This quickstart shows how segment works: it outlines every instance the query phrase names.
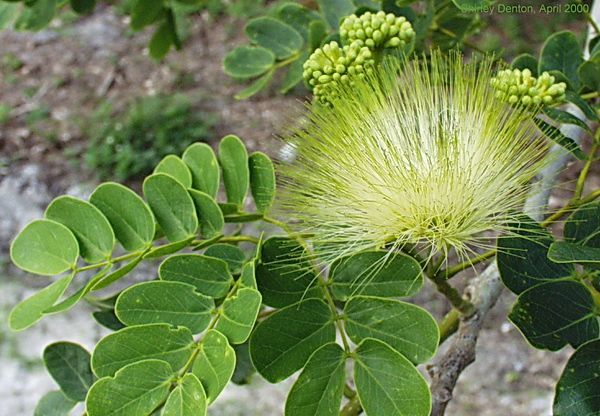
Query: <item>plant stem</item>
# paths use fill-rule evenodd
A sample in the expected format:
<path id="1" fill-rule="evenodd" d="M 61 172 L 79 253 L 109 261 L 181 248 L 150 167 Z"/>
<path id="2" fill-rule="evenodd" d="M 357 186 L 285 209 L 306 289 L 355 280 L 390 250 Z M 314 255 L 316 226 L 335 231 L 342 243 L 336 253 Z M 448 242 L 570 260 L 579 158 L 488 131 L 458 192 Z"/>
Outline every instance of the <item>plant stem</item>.
<path id="1" fill-rule="evenodd" d="M 277 68 L 279 68 L 291 63 L 298 59 L 300 55 L 300 53 L 299 52 L 294 54 L 288 58 L 284 60 L 279 62 L 274 65 L 274 69 Z"/>
<path id="2" fill-rule="evenodd" d="M 436 286 L 438 291 L 444 295 L 448 299 L 452 306 L 463 314 L 468 315 L 472 310 L 473 305 L 462 297 L 458 290 L 457 290 L 447 282 L 446 276 L 442 273 L 438 273 L 441 266 L 447 259 L 447 253 L 443 253 L 435 264 L 432 271 L 432 275 L 428 275 L 428 276 Z"/>
<path id="3" fill-rule="evenodd" d="M 220 242 L 226 242 L 224 243 L 233 242 L 247 242 L 255 244 L 258 244 L 260 241 L 260 239 L 253 236 L 241 235 L 237 236 L 235 236 L 225 237 L 220 240 Z"/>
<path id="4" fill-rule="evenodd" d="M 597 92 L 592 92 L 584 94 L 581 95 L 581 98 L 585 100 L 591 99 L 594 98 L 600 97 L 600 92 L 596 91 Z"/>
<path id="5" fill-rule="evenodd" d="M 446 314 L 442 320 L 438 325 L 440 334 L 440 338 L 439 345 L 440 345 L 454 333 L 455 333 L 458 328 L 459 324 L 460 315 L 459 311 L 453 308 Z"/>
<path id="6" fill-rule="evenodd" d="M 598 24 L 595 21 L 593 17 L 589 12 L 590 11 L 583 11 L 583 13 L 590 26 L 591 26 L 596 33 L 596 35 L 600 35 L 600 28 Z M 582 0 L 577 0 L 577 4 L 583 4 Z"/>
<path id="7" fill-rule="evenodd" d="M 436 276 L 442 277 L 446 279 L 449 279 L 462 271 L 467 269 L 475 265 L 491 258 L 495 255 L 496 251 L 494 250 L 489 250 L 466 261 L 453 266 L 446 269 L 441 270 L 436 273 Z"/>
<path id="8" fill-rule="evenodd" d="M 350 399 L 356 396 L 357 393 L 354 390 L 347 382 L 344 387 L 344 396 Z"/>
<path id="9" fill-rule="evenodd" d="M 546 226 L 559 219 L 563 216 L 570 212 L 574 209 L 588 202 L 590 202 L 600 197 L 600 188 L 579 199 L 573 199 L 569 201 L 566 205 L 544 220 L 540 225 Z"/>
<path id="10" fill-rule="evenodd" d="M 93 264 L 74 269 L 73 272 L 78 273 L 84 271 L 90 270 L 106 266 L 116 263 L 134 258 L 145 252 L 145 250 L 141 250 L 133 252 L 118 257 L 112 258 L 108 260 Z"/>
<path id="11" fill-rule="evenodd" d="M 583 192 L 588 173 L 593 162 L 594 158 L 599 146 L 595 139 L 585 164 L 578 178 L 575 191 L 573 197 L 574 200 L 579 200 Z"/>
<path id="12" fill-rule="evenodd" d="M 445 296 L 454 308 L 462 314 L 469 316 L 473 310 L 473 306 L 471 302 L 463 298 L 459 291 L 449 284 L 443 276 L 436 278 L 434 275 L 431 279 L 436 286 L 437 290 Z"/>

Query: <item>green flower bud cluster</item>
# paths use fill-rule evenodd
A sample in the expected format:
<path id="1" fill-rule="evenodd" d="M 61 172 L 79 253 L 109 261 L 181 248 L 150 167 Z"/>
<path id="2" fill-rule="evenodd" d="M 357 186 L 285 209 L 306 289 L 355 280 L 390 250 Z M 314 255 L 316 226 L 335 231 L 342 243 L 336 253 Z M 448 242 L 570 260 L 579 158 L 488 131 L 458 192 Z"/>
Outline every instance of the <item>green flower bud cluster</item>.
<path id="1" fill-rule="evenodd" d="M 345 18 L 340 26 L 340 33 L 341 39 L 344 44 L 351 44 L 354 42 L 360 42 L 361 46 L 366 46 L 370 48 L 382 47 L 386 48 L 402 46 L 411 42 L 415 35 L 412 25 L 403 17 L 381 11 L 376 13 L 366 12 L 359 17 L 353 14 Z"/>
<path id="2" fill-rule="evenodd" d="M 492 86 L 497 90 L 496 97 L 506 101 L 511 104 L 521 104 L 527 106 L 549 105 L 563 101 L 565 97 L 566 85 L 563 81 L 556 83 L 555 77 L 551 76 L 548 72 L 544 72 L 538 77 L 533 77 L 530 69 L 506 69 L 498 72 L 496 76 L 491 79 Z"/>
<path id="3" fill-rule="evenodd" d="M 367 74 L 371 73 L 374 62 L 370 49 L 357 42 L 341 47 L 334 40 L 320 48 L 316 49 L 303 66 L 303 77 L 307 84 L 313 89 L 313 93 L 322 104 L 330 105 L 337 96 L 337 86 L 343 84 L 352 84 L 354 79 L 362 79 Z"/>

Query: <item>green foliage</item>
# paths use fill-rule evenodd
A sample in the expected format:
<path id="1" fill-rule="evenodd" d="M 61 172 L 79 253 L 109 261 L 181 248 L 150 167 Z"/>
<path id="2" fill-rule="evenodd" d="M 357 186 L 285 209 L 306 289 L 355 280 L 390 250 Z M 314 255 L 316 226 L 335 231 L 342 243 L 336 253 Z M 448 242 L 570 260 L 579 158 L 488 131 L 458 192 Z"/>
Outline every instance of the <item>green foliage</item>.
<path id="1" fill-rule="evenodd" d="M 586 274 L 580 275 L 572 265 L 554 262 L 557 242 L 545 231 L 530 219 L 516 225 L 517 236 L 499 240 L 499 250 L 498 265 L 503 280 L 509 288 L 519 294 L 518 298 L 509 316 L 532 345 L 538 348 L 557 350 L 568 344 L 576 347 L 600 335 L 595 298 L 596 294 L 595 289 L 585 283 L 590 278 Z M 594 236 L 599 225 L 596 216 L 597 204 L 582 207 L 573 213 L 565 227 L 565 238 L 569 243 L 586 242 L 589 237 Z"/>
<path id="2" fill-rule="evenodd" d="M 128 326 L 158 323 L 169 323 L 174 326 L 184 326 L 194 333 L 199 333 L 208 327 L 211 319 L 211 313 L 214 307 L 214 302 L 210 297 L 197 293 L 194 286 L 184 283 L 164 281 L 152 281 L 137 284 L 123 291 L 119 297 L 115 306 L 115 313 L 119 320 Z"/>
<path id="3" fill-rule="evenodd" d="M 289 394 L 285 409 L 285 416 L 312 416 L 316 415 L 329 416 L 338 416 L 346 377 L 345 370 L 346 353 L 337 343 L 329 343 L 316 350 L 310 357 L 305 367 L 292 388 Z"/>
<path id="4" fill-rule="evenodd" d="M 12 262 L 29 273 L 56 277 L 49 285 L 13 308 L 8 321 L 13 330 L 23 330 L 47 315 L 66 310 L 87 299 L 95 306 L 94 319 L 113 332 L 99 341 L 91 354 L 76 344 L 62 342 L 46 347 L 43 362 L 62 391 L 52 391 L 40 400 L 35 415 L 64 415 L 84 399 L 88 416 L 204 415 L 230 381 L 243 384 L 256 372 L 270 382 L 280 382 L 300 371 L 285 403 L 286 416 L 332 416 L 340 414 L 344 395 L 369 416 L 407 415 L 428 416 L 431 410 L 431 393 L 417 366 L 430 361 L 449 332 L 424 309 L 396 298 L 416 295 L 428 275 L 451 301 L 456 300 L 447 281 L 453 268 L 437 270 L 434 258 L 428 262 L 387 245 L 346 255 L 330 263 L 316 255 L 309 235 L 296 234 L 289 225 L 271 217 L 276 185 L 273 163 L 263 152 L 249 154 L 240 138 L 228 135 L 219 143 L 217 155 L 207 143 L 191 143 L 208 139 L 211 121 L 179 96 L 159 96 L 137 101 L 128 113 L 113 122 L 106 113 L 97 117 L 105 126 L 91 128 L 91 140 L 86 156 L 87 164 L 102 177 L 126 178 L 146 175 L 142 196 L 117 183 L 101 183 L 87 201 L 65 196 L 54 199 L 43 218 L 31 222 L 12 240 Z M 292 2 L 278 3 L 263 16 L 246 0 L 254 17 L 244 28 L 249 42 L 232 50 L 223 61 L 226 74 L 251 83 L 236 96 L 245 99 L 279 81 L 282 93 L 293 90 L 305 76 L 317 96 L 318 87 L 364 71 L 392 52 L 426 52 L 429 44 L 444 50 L 468 44 L 481 23 L 472 9 L 490 4 L 481 0 L 444 2 L 322 0 L 304 5 Z M 600 203 L 579 204 L 566 221 L 563 238 L 558 242 L 543 226 L 526 218 L 508 228 L 513 232 L 499 239 L 497 262 L 504 284 L 518 296 L 509 317 L 531 344 L 539 349 L 557 350 L 569 345 L 577 348 L 558 383 L 554 411 L 557 416 L 596 414 L 600 408 L 593 393 L 598 387 L 598 326 L 600 242 Z M 597 120 L 596 110 L 586 101 L 598 90 L 599 41 L 592 44 L 587 62 L 573 33 L 560 31 L 547 39 L 538 57 L 526 53 L 515 58 L 507 74 L 517 75 L 518 81 L 501 90 L 525 104 L 546 105 L 531 112 L 540 131 L 582 160 L 590 160 L 581 146 L 558 129 L 566 123 L 591 131 L 581 118 L 552 106 L 564 99 L 578 106 L 589 120 Z M 181 45 L 186 17 L 206 6 L 195 0 L 157 1 L 133 0 L 125 9 L 135 30 L 154 27 L 148 50 L 157 59 Z M 24 30 L 46 27 L 61 4 L 52 0 L 22 3 L 0 4 L 0 27 L 13 23 Z M 91 296 L 129 275 L 142 261 L 164 258 L 149 281 L 127 285 L 104 300 Z M 279 226 L 285 234 L 263 239 L 259 227 L 243 227 L 253 221 Z M 71 0 L 70 5 L 78 14 L 91 13 L 95 0 Z M 347 380 L 353 373 L 355 393 Z"/>
<path id="5" fill-rule="evenodd" d="M 257 326 L 250 341 L 250 352 L 253 363 L 257 370 L 264 378 L 273 383 L 284 380 L 303 367 L 314 351 L 326 344 L 335 341 L 335 328 L 331 311 L 325 302 L 319 299 L 308 299 L 286 307 L 271 315 Z M 276 336 L 285 332 L 285 337 Z"/>
<path id="6" fill-rule="evenodd" d="M 570 281 L 561 281 L 543 284 L 531 288 L 520 294 L 509 316 L 533 346 L 551 350 L 558 350 L 568 343 L 575 347 L 591 339 L 597 338 L 599 334 L 598 322 L 595 313 L 595 306 L 593 298 L 586 286 L 578 282 Z"/>
<path id="7" fill-rule="evenodd" d="M 600 404 L 598 397 L 595 393 L 600 386 L 600 366 L 598 361 L 598 357 L 600 353 L 600 340 L 593 340 L 583 345 L 572 355 L 567 364 L 557 385 L 553 411 L 555 416 L 569 416 L 590 415 L 597 414 L 600 410 Z"/>
<path id="8" fill-rule="evenodd" d="M 59 274 L 75 266 L 79 251 L 78 242 L 70 229 L 54 221 L 48 220 L 37 220 L 27 225 L 11 244 L 11 259 L 18 267 L 29 272 L 44 275 L 52 275 Z"/>
<path id="9" fill-rule="evenodd" d="M 114 232 L 116 238 L 125 250 L 129 251 L 133 251 L 141 249 L 151 244 L 155 233 L 155 223 L 150 209 L 138 195 L 129 189 L 119 184 L 113 183 L 104 183 L 97 187 L 90 197 L 90 202 L 99 209 L 107 219 Z"/>
<path id="10" fill-rule="evenodd" d="M 97 344 L 92 357 L 92 367 L 95 374 L 99 377 L 113 376 L 119 370 L 129 364 L 148 359 L 159 359 L 169 364 L 172 369 L 172 373 L 184 367 L 192 353 L 193 341 L 191 331 L 185 327 L 173 328 L 167 324 L 152 324 L 148 325 L 138 325 L 125 328 L 105 337 Z M 124 349 L 123 345 L 136 345 L 137 349 Z M 154 341 L 148 344 L 149 339 Z"/>
<path id="11" fill-rule="evenodd" d="M 566 31 L 553 34 L 547 39 L 541 51 L 538 72 L 549 71 L 558 71 L 568 79 L 573 88 L 578 89 L 580 84 L 579 77 L 577 71 L 583 61 L 581 48 L 573 33 Z"/>
<path id="12" fill-rule="evenodd" d="M 209 139 L 214 121 L 214 117 L 194 108 L 188 98 L 181 95 L 158 95 L 134 100 L 124 114 L 115 117 L 110 106 L 101 107 L 92 118 L 86 131 L 89 141 L 85 156 L 85 162 L 88 168 L 102 179 L 114 178 L 120 181 L 148 174 L 166 154 L 176 154 L 181 152 L 192 143 Z"/>
<path id="13" fill-rule="evenodd" d="M 423 278 L 420 265 L 411 257 L 401 254 L 392 254 L 382 251 L 367 251 L 342 258 L 333 263 L 331 268 L 332 290 L 333 295 L 339 300 L 346 301 L 352 296 L 359 295 L 389 297 L 406 297 L 411 296 L 419 290 L 423 283 Z"/>
<path id="14" fill-rule="evenodd" d="M 168 363 L 155 359 L 147 359 L 132 363 L 122 368 L 112 376 L 103 377 L 93 385 L 86 399 L 86 409 L 89 416 L 110 415 L 118 415 L 149 414 L 168 397 L 173 378 L 173 373 Z"/>
<path id="15" fill-rule="evenodd" d="M 77 402 L 85 400 L 86 395 L 89 389 L 95 380 L 90 363 L 90 354 L 82 347 L 77 344 L 65 342 L 60 342 L 46 346 L 43 354 L 44 362 L 49 372 L 60 387 L 62 391 L 68 399 Z"/>
<path id="16" fill-rule="evenodd" d="M 431 399 L 429 389 L 425 380 L 416 368 L 406 358 L 382 341 L 367 338 L 357 347 L 355 360 L 356 362 L 354 378 L 358 394 L 367 415 L 396 415 L 429 416 L 431 408 Z"/>
<path id="17" fill-rule="evenodd" d="M 257 318 L 262 299 L 260 293 L 255 288 L 242 287 L 232 296 L 227 298 L 222 305 L 221 310 L 220 318 L 215 328 L 227 337 L 231 344 L 240 344 L 245 342 L 249 337 Z"/>
<path id="18" fill-rule="evenodd" d="M 154 214 L 158 224 L 168 240 L 173 243 L 188 239 L 193 237 L 198 226 L 198 220 L 193 201 L 186 189 L 176 178 L 166 174 L 158 173 L 150 176 L 145 179 L 143 185 L 143 191 L 149 206 Z"/>
<path id="19" fill-rule="evenodd" d="M 180 282 L 194 286 L 198 291 L 204 295 L 216 298 L 222 297 L 226 295 L 230 287 L 233 278 L 225 261 L 207 256 L 192 254 L 179 254 L 167 258 L 161 265 L 159 269 L 159 276 L 161 280 Z"/>
<path id="20" fill-rule="evenodd" d="M 50 391 L 41 398 L 36 407 L 34 412 L 34 416 L 63 416 L 68 415 L 71 410 L 76 406 L 76 402 L 70 400 L 60 391 Z"/>
<path id="21" fill-rule="evenodd" d="M 236 357 L 235 352 L 228 342 L 226 337 L 216 330 L 209 330 L 197 347 L 199 351 L 198 355 L 194 362 L 192 370 L 193 374 L 198 377 L 205 389 L 207 399 L 209 403 L 213 402 L 220 393 L 225 387 L 231 378 L 234 370 Z"/>
<path id="22" fill-rule="evenodd" d="M 368 338 L 377 339 L 384 342 L 407 358 L 412 362 L 416 364 L 428 361 L 436 352 L 439 340 L 439 333 L 437 324 L 428 312 L 415 305 L 391 299 L 362 296 L 353 296 L 345 305 L 344 312 L 346 319 L 346 330 L 350 338 L 357 344 Z"/>
<path id="23" fill-rule="evenodd" d="M 303 248 L 295 241 L 285 237 L 271 237 L 262 244 L 260 261 L 256 269 L 256 280 L 258 288 L 262 294 L 264 303 L 269 306 L 280 308 L 296 303 L 306 297 L 316 296 L 321 292 L 315 287 L 316 275 L 310 270 L 310 261 L 302 256 Z"/>
<path id="24" fill-rule="evenodd" d="M 194 374 L 188 373 L 181 380 L 175 389 L 172 390 L 163 408 L 162 415 L 167 416 L 206 416 L 207 407 L 206 394 L 201 383 Z"/>
<path id="25" fill-rule="evenodd" d="M 226 137 L 220 142 L 219 149 L 219 161 L 221 165 L 223 174 L 223 180 L 228 203 L 236 205 L 240 209 L 242 204 L 245 200 L 249 185 L 249 179 L 248 156 L 246 149 L 240 139 L 235 136 L 231 135 Z"/>
<path id="26" fill-rule="evenodd" d="M 62 196 L 53 200 L 46 210 L 45 215 L 47 219 L 55 221 L 64 225 L 75 235 L 79 248 L 79 253 L 83 259 L 91 263 L 100 261 L 110 257 L 114 247 L 115 239 L 112 228 L 106 218 L 95 206 L 88 202 L 69 196 Z"/>
<path id="27" fill-rule="evenodd" d="M 543 228 L 531 219 L 524 218 L 522 222 L 514 224 L 513 232 L 509 237 L 498 239 L 498 249 L 497 262 L 504 284 L 514 293 L 519 294 L 526 290 L 539 284 L 555 281 L 574 274 L 574 268 L 567 265 L 556 264 L 548 258 L 548 251 L 550 246 L 554 241 L 551 235 Z"/>
<path id="28" fill-rule="evenodd" d="M 70 274 L 59 279 L 33 295 L 21 302 L 13 308 L 9 316 L 9 325 L 12 330 L 16 331 L 23 330 L 33 325 L 44 316 L 44 312 L 53 306 L 63 295 L 73 279 L 74 275 Z"/>

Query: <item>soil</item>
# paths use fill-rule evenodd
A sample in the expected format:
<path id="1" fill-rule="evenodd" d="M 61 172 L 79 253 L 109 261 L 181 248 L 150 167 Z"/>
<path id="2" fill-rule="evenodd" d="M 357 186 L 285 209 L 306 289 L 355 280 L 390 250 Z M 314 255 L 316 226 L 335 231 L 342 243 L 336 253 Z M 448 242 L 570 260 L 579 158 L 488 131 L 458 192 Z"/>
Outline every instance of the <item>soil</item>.
<path id="1" fill-rule="evenodd" d="M 180 92 L 202 98 L 197 110 L 215 112 L 219 117 L 215 139 L 232 132 L 243 138 L 250 149 L 259 149 L 278 157 L 280 142 L 275 138 L 300 114 L 302 95 L 282 96 L 270 90 L 243 102 L 231 98 L 242 87 L 223 73 L 221 63 L 229 46 L 244 42 L 241 21 L 225 16 L 215 19 L 205 13 L 193 22 L 190 35 L 182 51 L 172 52 L 161 65 L 149 58 L 147 52 L 148 33 L 132 35 L 127 28 L 127 20 L 106 6 L 91 16 L 63 26 L 58 23 L 48 30 L 37 33 L 0 32 L 1 57 L 0 102 L 12 109 L 12 118 L 0 126 L 0 257 L 6 262 L 8 241 L 26 221 L 42 214 L 42 209 L 52 197 L 65 192 L 85 194 L 94 185 L 94 177 L 72 153 L 85 147 L 86 139 L 82 133 L 82 121 L 107 99 L 117 108 L 124 108 L 131 98 L 158 93 Z M 532 349 L 506 317 L 515 296 L 505 292 L 487 321 L 478 345 L 477 361 L 462 374 L 447 414 L 451 416 L 550 416 L 554 385 L 570 353 L 567 349 L 553 353 Z M 90 324 L 89 311 L 82 306 L 67 314 L 55 317 L 23 333 L 9 333 L 5 324 L 7 311 L 21 299 L 47 283 L 21 274 L 7 266 L 0 279 L 0 401 L 11 415 L 29 415 L 42 393 L 56 388 L 43 369 L 40 358 L 44 345 L 60 339 L 78 341 L 91 348 L 103 332 Z M 256 376 L 249 387 L 230 387 L 216 403 L 214 415 L 281 415 L 283 399 L 291 383 L 273 386 Z M 576 164 L 563 172 L 563 186 L 552 196 L 551 207 L 559 206 L 571 194 Z M 428 287 L 415 301 L 441 316 L 449 307 Z M 36 122 L 31 122 L 31 113 L 47 108 L 47 116 Z M 596 189 L 600 183 L 598 172 L 593 172 L 590 182 Z"/>

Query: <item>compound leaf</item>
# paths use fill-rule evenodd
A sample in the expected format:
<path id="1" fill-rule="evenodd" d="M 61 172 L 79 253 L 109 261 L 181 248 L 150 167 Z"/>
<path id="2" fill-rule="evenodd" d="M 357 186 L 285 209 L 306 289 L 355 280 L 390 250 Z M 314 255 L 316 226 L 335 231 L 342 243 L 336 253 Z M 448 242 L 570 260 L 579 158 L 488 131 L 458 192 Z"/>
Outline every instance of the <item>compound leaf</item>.
<path id="1" fill-rule="evenodd" d="M 183 154 L 182 159 L 190 170 L 192 177 L 192 187 L 214 198 L 216 197 L 219 186 L 220 177 L 220 173 L 217 159 L 211 147 L 204 143 L 195 143 L 188 147 Z"/>
<path id="2" fill-rule="evenodd" d="M 592 416 L 600 414 L 600 396 L 597 394 L 600 389 L 600 340 L 594 340 L 580 346 L 570 358 L 556 386 L 556 396 L 555 394 L 553 413 L 556 416 Z"/>
<path id="3" fill-rule="evenodd" d="M 77 403 L 66 397 L 62 391 L 50 391 L 43 396 L 39 401 L 34 411 L 33 416 L 68 416 Z"/>
<path id="4" fill-rule="evenodd" d="M 588 289 L 583 284 L 573 281 L 560 281 L 541 284 L 533 287 L 520 294 L 510 313 L 509 318 L 519 329 L 530 343 L 536 348 L 554 351 L 559 349 L 568 343 L 576 347 L 591 339 L 598 337 L 600 333 L 596 316 L 594 301 Z"/>
<path id="5" fill-rule="evenodd" d="M 222 139 L 219 145 L 219 160 L 223 173 L 223 180 L 228 203 L 236 204 L 241 209 L 248 191 L 249 181 L 248 155 L 244 145 L 238 137 L 233 135 L 228 135 Z"/>
<path id="6" fill-rule="evenodd" d="M 289 57 L 300 50 L 304 44 L 304 40 L 300 34 L 291 26 L 277 19 L 269 17 L 259 17 L 249 21 L 245 29 L 248 38 L 254 43 L 273 52 L 277 59 L 284 59 Z"/>
<path id="7" fill-rule="evenodd" d="M 304 249 L 294 240 L 287 237 L 273 237 L 266 240 L 261 247 L 261 259 L 256 268 L 256 279 L 259 290 L 263 297 L 263 303 L 275 307 L 284 307 L 308 297 L 319 297 L 321 292 L 316 285 L 316 277 L 308 260 L 304 255 Z"/>
<path id="8" fill-rule="evenodd" d="M 193 189 L 188 189 L 189 193 L 194 203 L 199 220 L 200 226 L 200 231 L 203 238 L 208 239 L 212 238 L 220 234 L 224 226 L 224 218 L 221 210 L 218 205 L 212 197 L 206 193 Z"/>
<path id="9" fill-rule="evenodd" d="M 61 278 L 18 304 L 13 308 L 9 316 L 9 327 L 14 331 L 24 330 L 34 324 L 44 316 L 44 311 L 53 306 L 62 296 L 73 279 L 74 273 Z"/>
<path id="10" fill-rule="evenodd" d="M 258 212 L 263 213 L 267 212 L 274 201 L 276 184 L 275 181 L 275 174 L 273 164 L 268 156 L 261 152 L 254 152 L 249 159 L 250 181 L 251 192 Z"/>
<path id="11" fill-rule="evenodd" d="M 175 389 L 171 392 L 162 411 L 161 416 L 206 416 L 207 408 L 207 403 L 206 394 L 201 383 L 194 374 L 188 372 L 182 379 Z"/>
<path id="12" fill-rule="evenodd" d="M 91 369 L 89 352 L 79 345 L 71 342 L 58 342 L 48 345 L 45 349 L 43 355 L 44 362 L 50 374 L 60 387 L 63 393 L 71 400 L 77 402 L 85 400 L 88 391 L 94 381 L 94 376 Z"/>
<path id="13" fill-rule="evenodd" d="M 260 75 L 272 68 L 275 62 L 275 55 L 268 49 L 262 47 L 248 46 L 239 46 L 228 53 L 223 62 L 225 72 L 232 77 L 245 79 L 255 77 Z"/>
<path id="14" fill-rule="evenodd" d="M 153 173 L 164 173 L 171 176 L 179 182 L 186 188 L 190 188 L 192 185 L 192 176 L 190 171 L 187 166 L 182 159 L 177 156 L 173 155 L 168 155 L 163 158 L 155 168 Z"/>

